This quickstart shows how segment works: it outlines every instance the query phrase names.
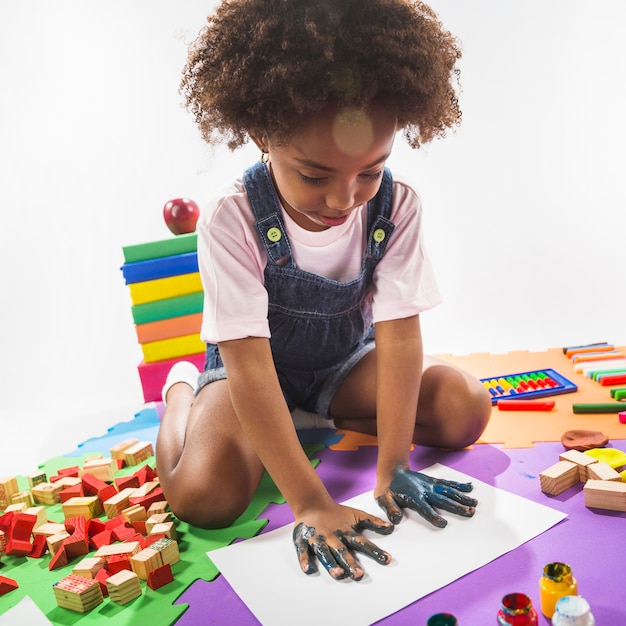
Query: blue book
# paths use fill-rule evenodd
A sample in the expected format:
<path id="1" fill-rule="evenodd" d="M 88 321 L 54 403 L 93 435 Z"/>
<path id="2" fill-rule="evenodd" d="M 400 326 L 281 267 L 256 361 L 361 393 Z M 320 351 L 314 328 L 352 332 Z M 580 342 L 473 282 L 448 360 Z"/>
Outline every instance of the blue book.
<path id="1" fill-rule="evenodd" d="M 198 272 L 197 252 L 190 252 L 182 254 L 129 263 L 125 263 L 121 268 L 126 284 L 136 283 L 151 280 Z"/>

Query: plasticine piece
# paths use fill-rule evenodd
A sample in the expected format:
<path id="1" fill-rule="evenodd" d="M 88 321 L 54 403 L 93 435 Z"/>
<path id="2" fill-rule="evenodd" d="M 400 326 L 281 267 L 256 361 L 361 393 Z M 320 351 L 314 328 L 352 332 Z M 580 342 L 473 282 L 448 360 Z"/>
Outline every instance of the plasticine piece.
<path id="1" fill-rule="evenodd" d="M 597 459 L 598 461 L 607 463 L 611 468 L 616 469 L 626 465 L 626 453 L 620 450 L 613 448 L 600 448 L 598 449 L 593 449 L 585 451 L 585 454 Z"/>
<path id="2" fill-rule="evenodd" d="M 564 433 L 561 438 L 561 442 L 566 449 L 577 450 L 582 452 L 597 448 L 602 448 L 608 444 L 609 440 L 608 436 L 598 431 L 584 430 L 571 430 Z"/>

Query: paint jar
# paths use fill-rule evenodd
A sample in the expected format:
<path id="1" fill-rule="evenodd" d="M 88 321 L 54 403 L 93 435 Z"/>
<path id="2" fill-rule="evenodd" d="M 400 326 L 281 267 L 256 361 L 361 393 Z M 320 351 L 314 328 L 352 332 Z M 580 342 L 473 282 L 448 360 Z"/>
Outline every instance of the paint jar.
<path id="1" fill-rule="evenodd" d="M 522 593 L 512 593 L 504 596 L 501 603 L 501 607 L 497 615 L 497 622 L 498 626 L 538 626 L 538 615 L 532 603 L 532 600 L 526 595 Z"/>
<path id="2" fill-rule="evenodd" d="M 590 611 L 590 607 L 587 601 L 580 596 L 564 596 L 557 601 L 556 608 L 552 621 L 553 626 L 595 626 L 595 619 Z"/>
<path id="3" fill-rule="evenodd" d="M 541 611 L 546 617 L 551 618 L 554 614 L 557 601 L 564 596 L 575 596 L 578 592 L 577 583 L 572 574 L 571 567 L 565 563 L 557 562 L 546 564 L 543 570 L 543 575 L 539 582 Z"/>
<path id="4" fill-rule="evenodd" d="M 428 620 L 426 626 L 458 626 L 458 622 L 454 615 L 447 613 L 439 613 L 431 616 Z"/>

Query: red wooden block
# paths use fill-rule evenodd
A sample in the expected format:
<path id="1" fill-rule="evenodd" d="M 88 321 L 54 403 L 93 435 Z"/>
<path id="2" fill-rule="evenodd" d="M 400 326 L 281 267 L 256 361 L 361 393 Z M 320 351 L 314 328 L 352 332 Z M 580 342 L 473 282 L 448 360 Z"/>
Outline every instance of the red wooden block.
<path id="1" fill-rule="evenodd" d="M 104 522 L 105 528 L 112 531 L 114 528 L 125 523 L 125 521 L 122 515 L 121 514 L 119 515 L 114 517 Z"/>
<path id="2" fill-rule="evenodd" d="M 45 535 L 35 535 L 34 538 L 32 551 L 28 556 L 31 558 L 40 558 L 47 553 L 48 549 L 47 543 Z"/>
<path id="3" fill-rule="evenodd" d="M 126 465 L 126 464 L 124 459 L 115 459 L 115 462 L 117 466 L 118 470 L 119 470 L 123 469 Z"/>
<path id="4" fill-rule="evenodd" d="M 155 534 L 146 536 L 144 541 L 145 541 L 144 549 L 145 548 L 152 546 L 151 545 L 161 539 L 166 537 L 166 535 L 162 533 L 158 533 L 160 534 Z"/>
<path id="5" fill-rule="evenodd" d="M 107 558 L 107 568 L 110 573 L 113 574 L 117 573 L 123 570 L 133 570 L 129 558 L 123 555 L 113 555 Z"/>
<path id="6" fill-rule="evenodd" d="M 27 556 L 32 552 L 33 548 L 31 537 L 32 530 L 37 520 L 35 515 L 23 513 L 18 513 L 13 515 L 10 530 L 6 533 L 7 539 L 5 549 L 5 553 L 10 556 Z"/>
<path id="7" fill-rule="evenodd" d="M 90 538 L 100 533 L 106 529 L 104 522 L 96 518 L 91 518 L 87 521 L 86 528 L 88 537 Z"/>
<path id="8" fill-rule="evenodd" d="M 77 466 L 70 467 L 58 470 L 57 476 L 51 476 L 49 479 L 50 483 L 54 483 L 64 477 L 78 477 L 79 473 L 79 467 Z"/>
<path id="9" fill-rule="evenodd" d="M 134 505 L 139 505 L 143 506 L 147 510 L 151 504 L 158 501 L 162 501 L 166 499 L 161 488 L 157 486 L 152 492 L 145 496 L 135 498 L 133 497 L 129 498 L 129 504 Z"/>
<path id="10" fill-rule="evenodd" d="M 112 529 L 112 537 L 117 541 L 123 542 L 128 540 L 128 539 L 136 534 L 135 528 L 130 525 L 123 524 L 119 525 Z"/>
<path id="11" fill-rule="evenodd" d="M 141 520 L 139 521 L 133 521 L 132 524 L 135 530 L 138 534 L 142 535 L 143 540 L 143 536 L 147 534 L 146 529 L 146 522 L 145 520 Z"/>
<path id="12" fill-rule="evenodd" d="M 62 567 L 68 564 L 68 559 L 63 544 L 57 551 L 51 559 L 48 566 L 50 571 L 51 571 L 57 568 Z"/>
<path id="13" fill-rule="evenodd" d="M 90 547 L 95 550 L 99 549 L 103 546 L 108 545 L 112 543 L 112 531 L 107 529 L 106 529 L 101 532 L 94 535 L 90 538 L 89 543 Z"/>
<path id="14" fill-rule="evenodd" d="M 107 483 L 88 473 L 83 475 L 82 480 L 83 487 L 86 495 L 97 495 L 101 502 L 105 501 L 117 494 L 118 492 L 115 486 Z"/>
<path id="15" fill-rule="evenodd" d="M 0 596 L 5 594 L 19 587 L 18 583 L 14 580 L 10 578 L 4 576 L 0 576 Z"/>
<path id="16" fill-rule="evenodd" d="M 147 584 L 151 589 L 155 590 L 173 581 L 174 580 L 170 564 L 167 563 L 162 566 L 150 572 L 147 579 Z"/>
<path id="17" fill-rule="evenodd" d="M 144 549 L 146 547 L 145 544 L 145 536 L 137 532 L 133 524 L 132 526 L 134 533 L 133 535 L 125 539 L 124 538 L 124 542 L 129 542 L 136 541 L 140 544 L 140 549 Z"/>
<path id="18" fill-rule="evenodd" d="M 149 482 L 153 480 L 157 477 L 157 472 L 147 465 L 144 465 L 138 469 L 134 474 L 139 480 L 140 484 L 139 486 L 143 485 L 145 482 Z"/>
<path id="19" fill-rule="evenodd" d="M 116 487 L 120 492 L 126 488 L 137 488 L 140 486 L 139 481 L 139 477 L 132 475 L 130 476 L 120 477 L 114 479 Z"/>
<path id="20" fill-rule="evenodd" d="M 102 592 L 104 596 L 108 596 L 108 589 L 106 584 L 106 580 L 112 575 L 108 570 L 103 567 L 98 570 L 94 578 L 99 582 Z"/>
<path id="21" fill-rule="evenodd" d="M 4 514 L 0 516 L 0 529 L 8 536 L 10 532 L 11 527 L 13 523 L 13 519 L 16 514 L 12 512 Z"/>
<path id="22" fill-rule="evenodd" d="M 59 495 L 61 503 L 65 503 L 68 500 L 73 497 L 83 497 L 85 494 L 82 485 L 79 484 L 74 486 L 67 488 L 61 491 Z"/>

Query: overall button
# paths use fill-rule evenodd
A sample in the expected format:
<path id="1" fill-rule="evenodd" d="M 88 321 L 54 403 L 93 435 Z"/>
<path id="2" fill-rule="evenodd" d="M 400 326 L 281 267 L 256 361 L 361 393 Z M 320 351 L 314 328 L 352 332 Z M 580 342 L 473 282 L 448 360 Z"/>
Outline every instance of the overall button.
<path id="1" fill-rule="evenodd" d="M 385 239 L 386 235 L 385 231 L 381 228 L 379 228 L 375 230 L 373 234 L 373 238 L 375 242 L 380 243 Z"/>
<path id="2" fill-rule="evenodd" d="M 270 241 L 275 243 L 279 241 L 282 237 L 282 234 L 280 229 L 275 227 L 271 227 L 267 232 L 267 236 Z"/>

